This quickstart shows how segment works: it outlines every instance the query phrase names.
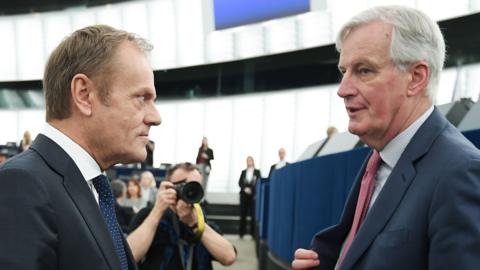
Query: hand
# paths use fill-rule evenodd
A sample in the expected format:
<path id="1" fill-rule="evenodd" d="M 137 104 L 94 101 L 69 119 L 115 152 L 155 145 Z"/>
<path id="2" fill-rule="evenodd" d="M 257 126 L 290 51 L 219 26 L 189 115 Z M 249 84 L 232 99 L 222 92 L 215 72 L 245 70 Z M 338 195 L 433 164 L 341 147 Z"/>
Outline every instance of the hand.
<path id="1" fill-rule="evenodd" d="M 174 189 L 174 185 L 169 181 L 161 181 L 160 185 L 154 207 L 157 208 L 163 212 L 164 211 L 169 207 L 175 205 L 177 201 L 177 195 L 175 190 Z"/>
<path id="2" fill-rule="evenodd" d="M 179 200 L 176 205 L 174 210 L 177 214 L 178 216 L 180 221 L 190 227 L 197 223 L 197 220 L 196 213 L 193 209 L 192 205 L 187 203 L 183 200 Z"/>
<path id="3" fill-rule="evenodd" d="M 305 269 L 313 267 L 320 265 L 320 260 L 318 259 L 318 255 L 315 251 L 303 249 L 300 248 L 295 251 L 294 260 L 292 263 L 292 267 L 294 270 L 298 270 Z"/>
<path id="4" fill-rule="evenodd" d="M 253 194 L 252 193 L 252 191 L 250 187 L 245 187 L 244 192 L 249 195 Z"/>

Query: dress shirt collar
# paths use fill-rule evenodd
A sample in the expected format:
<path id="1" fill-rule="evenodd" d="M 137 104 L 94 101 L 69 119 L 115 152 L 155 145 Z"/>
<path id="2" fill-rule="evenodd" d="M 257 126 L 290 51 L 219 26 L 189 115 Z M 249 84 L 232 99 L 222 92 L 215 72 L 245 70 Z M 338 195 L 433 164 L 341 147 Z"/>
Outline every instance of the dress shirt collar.
<path id="1" fill-rule="evenodd" d="M 100 167 L 90 154 L 78 144 L 63 133 L 54 127 L 47 123 L 46 123 L 43 134 L 51 139 L 57 143 L 72 159 L 80 171 L 87 182 L 102 173 Z"/>
<path id="2" fill-rule="evenodd" d="M 433 106 L 432 106 L 414 122 L 406 129 L 399 134 L 393 139 L 380 151 L 380 155 L 385 165 L 387 165 L 391 169 L 395 166 L 406 147 L 409 143 L 422 124 L 426 121 L 433 111 Z"/>

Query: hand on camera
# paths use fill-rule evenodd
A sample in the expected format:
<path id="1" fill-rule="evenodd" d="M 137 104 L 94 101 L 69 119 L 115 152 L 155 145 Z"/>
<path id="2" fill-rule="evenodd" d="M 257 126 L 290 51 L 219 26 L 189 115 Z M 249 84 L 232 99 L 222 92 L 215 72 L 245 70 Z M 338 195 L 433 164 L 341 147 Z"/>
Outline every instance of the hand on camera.
<path id="1" fill-rule="evenodd" d="M 177 201 L 177 194 L 174 188 L 173 189 L 174 185 L 169 181 L 162 181 L 160 184 L 159 191 L 158 189 L 155 205 L 156 208 L 157 206 L 160 210 L 164 211 L 169 207 L 173 207 L 176 205 Z"/>
<path id="2" fill-rule="evenodd" d="M 178 200 L 174 210 L 177 214 L 179 218 L 180 221 L 190 227 L 191 227 L 198 222 L 197 221 L 196 213 L 193 209 L 192 205 L 187 203 L 186 202 L 182 200 Z"/>

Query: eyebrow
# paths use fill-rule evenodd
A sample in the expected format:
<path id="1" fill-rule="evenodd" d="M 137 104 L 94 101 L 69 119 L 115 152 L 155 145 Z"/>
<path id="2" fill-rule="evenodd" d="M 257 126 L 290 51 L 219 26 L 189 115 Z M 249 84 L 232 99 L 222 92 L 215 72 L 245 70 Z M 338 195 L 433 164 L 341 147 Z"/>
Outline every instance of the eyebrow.
<path id="1" fill-rule="evenodd" d="M 144 88 L 140 88 L 138 92 L 140 94 L 151 97 L 154 101 L 158 98 L 156 94 L 156 89 L 153 89 L 155 91 L 150 91 L 152 90 L 151 88 L 147 87 L 142 87 Z"/>
<path id="2" fill-rule="evenodd" d="M 369 58 L 361 57 L 363 58 L 355 59 L 353 62 L 351 66 L 354 68 L 358 67 L 360 65 L 368 65 L 373 67 L 377 69 L 378 69 L 382 66 L 377 63 L 368 59 Z M 342 71 L 346 69 L 344 66 L 340 65 L 339 65 L 336 67 L 340 70 L 338 71 Z"/>

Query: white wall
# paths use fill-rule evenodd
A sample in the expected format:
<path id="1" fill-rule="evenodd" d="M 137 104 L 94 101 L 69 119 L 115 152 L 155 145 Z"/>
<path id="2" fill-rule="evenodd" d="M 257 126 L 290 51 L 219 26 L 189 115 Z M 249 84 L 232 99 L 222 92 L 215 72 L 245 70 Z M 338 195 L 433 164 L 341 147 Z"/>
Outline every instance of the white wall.
<path id="1" fill-rule="evenodd" d="M 267 176 L 271 165 L 278 160 L 277 151 L 281 146 L 287 150 L 287 161 L 296 161 L 309 144 L 326 137 L 327 126 L 334 125 L 342 132 L 347 130 L 348 119 L 342 100 L 335 94 L 339 85 L 328 85 L 270 93 L 262 93 L 213 98 L 159 102 L 157 106 L 162 118 L 162 125 L 152 128 L 150 135 L 157 145 L 154 154 L 154 165 L 158 167 L 162 163 L 194 162 L 203 136 L 207 136 L 214 151 L 215 157 L 209 183 L 208 192 L 238 192 L 238 176 L 246 164 L 245 158 L 249 155 L 254 157 L 257 167 L 261 169 L 263 176 Z M 444 104 L 467 96 L 477 102 L 480 91 L 480 65 L 469 65 L 459 69 L 453 68 L 444 71 L 436 99 L 436 104 Z M 44 110 L 0 110 L 0 121 L 4 127 L 0 133 L 0 145 L 12 141 L 19 141 L 24 131 L 28 130 L 35 136 L 42 131 L 44 123 Z"/>
<path id="2" fill-rule="evenodd" d="M 291 161 L 295 160 L 311 142 L 325 137 L 325 131 L 328 126 L 333 124 L 329 118 L 331 106 L 339 106 L 343 107 L 343 103 L 332 103 L 331 98 L 336 95 L 336 86 L 322 86 L 274 93 L 252 94 L 218 98 L 211 98 L 188 101 L 181 101 L 159 102 L 158 108 L 163 120 L 162 126 L 153 128 L 152 132 L 153 138 L 156 142 L 156 151 L 154 155 L 154 161 L 157 166 L 161 163 L 175 163 L 185 161 L 195 162 L 195 157 L 203 136 L 207 136 L 211 147 L 214 151 L 215 159 L 212 163 L 212 170 L 209 182 L 209 192 L 236 192 L 239 174 L 246 166 L 246 157 L 250 155 L 254 157 L 257 167 L 261 169 L 263 175 L 267 177 L 270 166 L 278 160 L 277 151 L 280 147 L 285 147 L 287 151 L 287 159 Z M 340 108 L 342 121 L 338 121 L 341 132 L 346 130 L 346 112 Z"/>
<path id="3" fill-rule="evenodd" d="M 209 0 L 154 0 L 131 2 L 92 8 L 79 8 L 47 13 L 0 17 L 0 33 L 3 38 L 0 44 L 0 81 L 40 79 L 48 56 L 62 38 L 78 28 L 97 23 L 104 23 L 138 33 L 149 39 L 156 46 L 151 55 L 152 66 L 156 69 L 162 69 L 225 61 L 322 45 L 332 43 L 336 31 L 348 17 L 362 9 L 381 4 L 401 4 L 418 7 L 438 20 L 474 12 L 480 10 L 480 0 L 445 1 L 440 6 L 437 1 L 419 0 L 388 1 L 366 0 L 353 1 L 339 0 L 312 0 L 313 11 L 305 14 L 221 31 L 213 31 L 211 15 Z M 216 154 L 208 192 L 237 192 L 237 180 L 247 155 L 252 155 L 265 177 L 268 173 L 269 166 L 277 160 L 278 147 L 286 147 L 288 161 L 295 161 L 309 144 L 325 137 L 325 130 L 331 124 L 345 132 L 348 120 L 341 99 L 336 96 L 336 85 L 270 93 L 183 101 L 158 102 L 158 106 L 163 122 L 161 126 L 152 129 L 151 136 L 156 143 L 155 164 L 194 161 L 202 137 L 207 136 Z M 436 103 L 441 104 L 464 97 L 470 97 L 476 101 L 480 91 L 480 65 L 471 65 L 444 71 Z M 0 145 L 10 141 L 19 141 L 24 131 L 29 129 L 33 136 L 41 132 L 44 121 L 44 110 L 28 110 L 16 111 L 2 110 L 0 114 L 0 121 L 4 127 L 0 133 Z"/>
<path id="4" fill-rule="evenodd" d="M 356 1 L 342 0 L 311 0 L 312 12 L 219 31 L 213 31 L 213 10 L 212 0 L 142 0 L 90 8 L 75 8 L 60 11 L 9 16 L 0 16 L 0 32 L 2 39 L 0 46 L 0 58 L 2 62 L 0 69 L 0 81 L 41 79 L 44 65 L 50 53 L 65 36 L 82 27 L 94 24 L 106 24 L 136 33 L 150 40 L 155 48 L 151 55 L 151 63 L 154 69 L 165 69 L 226 61 L 295 50 L 333 43 L 336 32 L 349 17 L 363 9 L 373 6 L 385 4 L 400 4 L 419 8 L 437 20 L 468 14 L 480 10 L 480 0 L 445 1 L 440 5 L 434 0 L 361 0 Z"/>

